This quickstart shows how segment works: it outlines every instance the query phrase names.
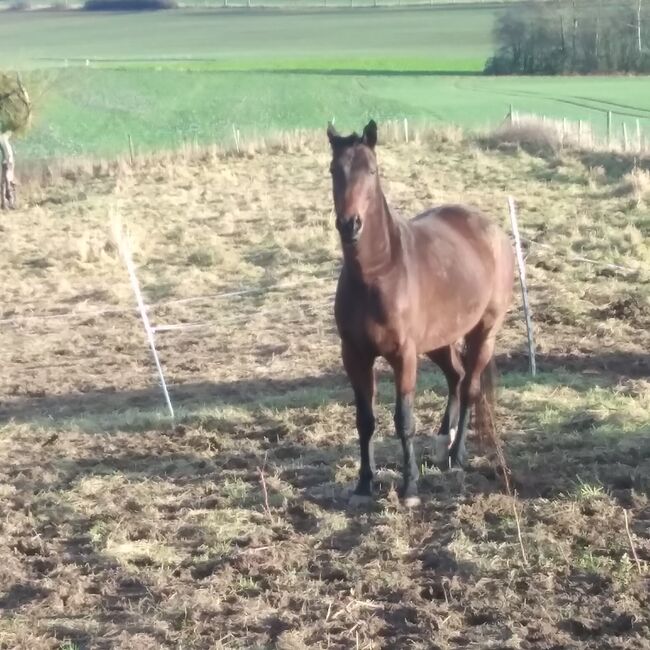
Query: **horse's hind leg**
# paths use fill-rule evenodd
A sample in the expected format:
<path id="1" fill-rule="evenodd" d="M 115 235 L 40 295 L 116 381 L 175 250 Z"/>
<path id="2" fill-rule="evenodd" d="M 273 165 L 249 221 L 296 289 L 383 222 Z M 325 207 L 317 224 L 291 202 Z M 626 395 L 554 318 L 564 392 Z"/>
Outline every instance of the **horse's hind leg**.
<path id="1" fill-rule="evenodd" d="M 374 356 L 360 352 L 354 347 L 344 341 L 342 347 L 342 354 L 344 366 L 354 390 L 356 409 L 356 424 L 359 437 L 360 453 L 361 460 L 358 483 L 354 493 L 354 497 L 368 498 L 372 496 L 372 487 L 375 469 L 372 439 L 375 428 L 374 405 L 375 389 Z"/>
<path id="2" fill-rule="evenodd" d="M 497 322 L 487 324 L 482 321 L 466 336 L 465 377 L 461 384 L 461 404 L 457 436 L 450 449 L 450 463 L 462 466 L 466 455 L 464 441 L 470 409 L 479 397 L 481 393 L 481 376 L 493 357 L 497 333 L 501 324 L 501 318 Z"/>
<path id="3" fill-rule="evenodd" d="M 447 380 L 449 392 L 447 404 L 440 428 L 434 440 L 434 458 L 437 465 L 446 468 L 449 464 L 449 449 L 454 442 L 458 431 L 461 403 L 461 384 L 465 375 L 465 371 L 459 349 L 452 345 L 429 352 L 427 356 L 441 368 Z"/>

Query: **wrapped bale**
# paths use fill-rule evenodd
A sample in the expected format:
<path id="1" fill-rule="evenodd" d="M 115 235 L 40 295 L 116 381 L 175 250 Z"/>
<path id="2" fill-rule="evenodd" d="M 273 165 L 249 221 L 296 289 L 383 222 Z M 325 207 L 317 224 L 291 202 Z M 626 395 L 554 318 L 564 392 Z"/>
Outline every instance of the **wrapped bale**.
<path id="1" fill-rule="evenodd" d="M 22 132 L 28 128 L 31 117 L 31 104 L 28 94 L 19 77 L 14 77 L 5 73 L 0 73 L 0 154 L 2 158 L 0 170 L 0 209 L 15 207 L 16 197 L 15 174 L 15 163 L 13 151 L 10 141 L 10 135 Z"/>

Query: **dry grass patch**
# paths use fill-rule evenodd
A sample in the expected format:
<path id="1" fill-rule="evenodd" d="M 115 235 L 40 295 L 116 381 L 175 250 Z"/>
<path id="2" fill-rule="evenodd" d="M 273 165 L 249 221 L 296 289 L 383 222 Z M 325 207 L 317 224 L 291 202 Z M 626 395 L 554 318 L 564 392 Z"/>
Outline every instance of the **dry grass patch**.
<path id="1" fill-rule="evenodd" d="M 622 196 L 629 196 L 638 204 L 642 202 L 650 196 L 650 172 L 646 170 L 635 167 L 632 171 L 624 175 L 618 188 L 617 193 Z"/>
<path id="2" fill-rule="evenodd" d="M 491 132 L 479 138 L 479 144 L 492 149 L 507 149 L 513 146 L 519 147 L 531 155 L 547 155 L 559 152 L 565 143 L 562 132 L 555 123 L 543 123 L 537 118 L 523 118 L 516 121 L 503 124 Z"/>
<path id="3" fill-rule="evenodd" d="M 135 166 L 83 164 L 77 172 L 29 188 L 26 205 L 0 224 L 1 319 L 15 319 L 0 329 L 0 521 L 0 648 L 30 648 L 272 648 L 512 647 L 644 648 L 648 637 L 648 576 L 639 572 L 621 516 L 625 507 L 642 572 L 650 559 L 648 516 L 650 485 L 647 299 L 650 276 L 646 211 L 615 190 L 622 180 L 605 163 L 565 149 L 549 158 L 531 155 L 522 148 L 480 149 L 455 130 L 438 133 L 411 127 L 409 144 L 399 124 L 386 129 L 379 155 L 388 201 L 406 215 L 438 202 L 463 200 L 479 205 L 505 225 L 507 195 L 516 196 L 524 236 L 541 371 L 534 381 L 526 374 L 525 337 L 518 301 L 499 340 L 500 402 L 496 413 L 512 472 L 527 563 L 523 561 L 511 497 L 505 496 L 493 463 L 473 440 L 468 471 L 442 473 L 431 464 L 431 439 L 444 409 L 445 381 L 423 361 L 417 401 L 423 506 L 407 513 L 396 500 L 402 457 L 392 426 L 393 387 L 385 365 L 379 365 L 376 500 L 366 509 L 348 510 L 347 498 L 359 467 L 350 390 L 342 373 L 331 307 L 340 255 L 332 220 L 326 139 L 296 132 L 239 153 L 185 150 L 180 167 L 162 155 L 137 160 Z M 158 344 L 178 415 L 173 424 L 165 413 L 126 276 L 110 238 L 110 218 L 117 212 L 129 230 L 153 323 L 205 323 L 200 329 L 159 333 Z M 575 256 L 636 268 L 630 273 L 575 260 Z M 71 312 L 64 320 L 29 318 Z"/>

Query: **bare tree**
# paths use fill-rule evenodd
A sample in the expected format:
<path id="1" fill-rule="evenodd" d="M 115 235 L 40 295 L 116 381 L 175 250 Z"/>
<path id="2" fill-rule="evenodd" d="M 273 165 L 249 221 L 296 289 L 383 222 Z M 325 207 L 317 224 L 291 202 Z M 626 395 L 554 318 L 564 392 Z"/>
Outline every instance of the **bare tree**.
<path id="1" fill-rule="evenodd" d="M 494 74 L 547 74 L 603 72 L 650 72 L 650 52 L 644 42 L 645 35 L 644 28 L 650 17 L 650 6 L 642 0 L 618 0 L 616 4 L 603 0 L 596 0 L 588 5 L 576 0 L 557 0 L 553 2 L 514 3 L 497 18 L 494 32 L 497 51 L 486 63 L 485 71 Z"/>

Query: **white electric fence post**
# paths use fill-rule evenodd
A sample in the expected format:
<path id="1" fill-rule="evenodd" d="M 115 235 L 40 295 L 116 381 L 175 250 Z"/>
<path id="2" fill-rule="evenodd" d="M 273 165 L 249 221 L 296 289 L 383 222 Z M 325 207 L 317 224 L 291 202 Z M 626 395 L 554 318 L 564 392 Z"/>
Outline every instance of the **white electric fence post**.
<path id="1" fill-rule="evenodd" d="M 120 229 L 117 233 L 117 238 L 119 249 L 127 270 L 146 334 L 151 351 L 156 367 L 167 406 L 172 420 L 174 420 L 175 416 L 173 407 L 166 383 L 163 371 L 156 348 L 154 331 L 151 326 L 135 270 L 129 243 L 126 237 Z"/>
<path id="2" fill-rule="evenodd" d="M 525 265 L 521 247 L 521 243 L 517 220 L 515 203 L 513 198 L 509 195 L 508 203 L 512 230 L 515 242 L 515 246 L 520 280 L 527 333 L 530 371 L 533 377 L 536 373 L 535 344 L 534 342 L 532 321 L 529 304 L 525 270 Z"/>

